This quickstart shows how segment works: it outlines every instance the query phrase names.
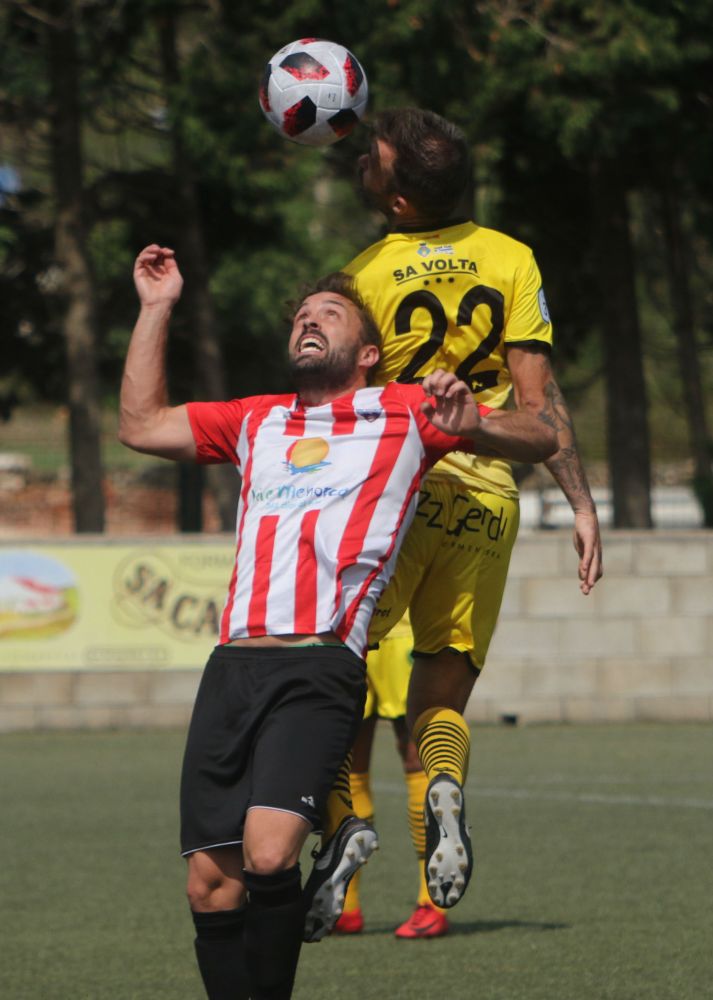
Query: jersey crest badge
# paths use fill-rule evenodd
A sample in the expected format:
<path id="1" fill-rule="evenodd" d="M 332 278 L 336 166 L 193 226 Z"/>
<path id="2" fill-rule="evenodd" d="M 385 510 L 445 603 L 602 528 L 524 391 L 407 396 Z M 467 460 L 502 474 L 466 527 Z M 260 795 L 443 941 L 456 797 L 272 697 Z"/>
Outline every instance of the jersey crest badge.
<path id="1" fill-rule="evenodd" d="M 376 421 L 383 413 L 383 409 L 373 410 L 361 410 L 357 409 L 356 412 L 359 417 L 361 417 L 370 423 Z"/>
<path id="2" fill-rule="evenodd" d="M 429 247 L 424 243 L 422 242 L 419 246 L 417 250 L 417 254 L 422 257 L 426 257 L 430 255 L 431 251 Z"/>

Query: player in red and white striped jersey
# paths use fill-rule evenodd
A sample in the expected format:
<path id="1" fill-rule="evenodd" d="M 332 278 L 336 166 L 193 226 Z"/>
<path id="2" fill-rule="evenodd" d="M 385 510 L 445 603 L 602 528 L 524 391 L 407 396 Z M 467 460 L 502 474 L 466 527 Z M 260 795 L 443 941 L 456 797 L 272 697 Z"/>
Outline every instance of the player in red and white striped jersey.
<path id="1" fill-rule="evenodd" d="M 237 558 L 219 634 L 221 643 L 252 636 L 332 632 L 358 655 L 365 655 L 367 629 L 376 600 L 389 576 L 402 532 L 412 519 L 418 485 L 425 469 L 452 448 L 473 451 L 472 439 L 455 440 L 437 429 L 419 409 L 425 397 L 421 387 L 392 384 L 381 388 L 365 388 L 322 405 L 305 407 L 297 394 L 251 398 L 223 403 L 192 403 L 187 409 L 199 461 L 233 462 L 244 476 L 238 510 Z"/>
<path id="2" fill-rule="evenodd" d="M 379 359 L 379 333 L 345 275 L 329 276 L 304 300 L 294 319 L 287 352 L 297 393 L 169 407 L 165 391 L 165 349 L 171 312 L 183 285 L 172 250 L 152 245 L 140 253 L 133 273 L 142 306 L 128 352 L 121 392 L 120 440 L 136 450 L 174 459 L 233 463 L 243 477 L 237 517 L 237 556 L 217 646 L 206 666 L 189 731 L 182 780 L 182 851 L 189 861 L 188 892 L 196 928 L 196 952 L 208 997 L 290 997 L 302 938 L 304 914 L 298 857 L 308 834 L 317 825 L 332 782 L 354 739 L 363 708 L 365 635 L 375 603 L 390 575 L 402 537 L 413 515 L 420 479 L 428 467 L 454 447 L 539 461 L 555 450 L 554 433 L 526 414 L 481 415 L 467 387 L 452 375 L 435 371 L 421 386 L 368 387 L 369 376 Z M 375 834 L 362 820 L 349 828 L 350 848 L 364 861 L 375 845 Z"/>

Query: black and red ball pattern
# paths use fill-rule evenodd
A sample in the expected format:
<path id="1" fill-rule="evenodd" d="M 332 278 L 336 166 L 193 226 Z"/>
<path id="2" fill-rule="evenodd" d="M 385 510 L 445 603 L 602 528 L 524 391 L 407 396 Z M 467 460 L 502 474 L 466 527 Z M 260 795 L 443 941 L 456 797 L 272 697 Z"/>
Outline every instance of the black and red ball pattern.
<path id="1" fill-rule="evenodd" d="M 349 94 L 353 97 L 357 92 L 364 78 L 364 74 L 362 68 L 356 60 L 352 56 L 348 52 L 343 68 L 344 76 Z"/>
<path id="2" fill-rule="evenodd" d="M 284 47 L 266 65 L 259 87 L 259 103 L 268 120 L 284 135 L 302 144 L 314 146 L 328 145 L 351 132 L 360 119 L 366 105 L 368 89 L 365 73 L 357 60 L 343 45 L 315 38 L 303 38 Z"/>
<path id="3" fill-rule="evenodd" d="M 264 112 L 268 112 L 272 110 L 271 104 L 269 98 L 269 92 L 268 87 L 272 71 L 272 66 L 268 63 L 264 70 L 259 89 L 259 102 Z"/>
<path id="4" fill-rule="evenodd" d="M 293 137 L 298 135 L 310 128 L 315 123 L 317 115 L 317 107 L 310 97 L 305 96 L 302 100 L 286 109 L 283 115 L 282 127 L 286 135 Z"/>
<path id="5" fill-rule="evenodd" d="M 280 63 L 280 67 L 292 75 L 295 79 L 300 81 L 313 80 L 322 80 L 329 76 L 330 70 L 308 53 L 304 52 L 292 53 L 283 59 Z"/>
<path id="6" fill-rule="evenodd" d="M 308 96 L 284 111 L 282 126 L 285 133 L 292 138 L 299 135 L 315 124 L 317 113 L 317 107 Z M 342 109 L 327 120 L 330 127 L 336 135 L 342 138 L 349 134 L 360 120 L 357 115 L 352 109 Z"/>
<path id="7" fill-rule="evenodd" d="M 350 133 L 358 123 L 359 119 L 354 110 L 350 109 L 342 109 L 328 119 L 328 123 L 337 136 L 342 138 Z"/>

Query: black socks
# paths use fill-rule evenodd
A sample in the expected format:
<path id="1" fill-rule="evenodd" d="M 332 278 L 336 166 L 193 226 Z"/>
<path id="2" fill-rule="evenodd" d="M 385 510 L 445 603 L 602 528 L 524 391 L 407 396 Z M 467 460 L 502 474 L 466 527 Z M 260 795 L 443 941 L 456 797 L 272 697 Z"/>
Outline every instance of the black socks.
<path id="1" fill-rule="evenodd" d="M 245 957 L 252 987 L 251 1000 L 287 1000 L 291 995 L 303 936 L 305 917 L 302 894 L 300 868 L 298 864 L 289 869 L 266 875 L 262 875 L 244 871 L 244 882 L 249 895 L 249 902 L 245 912 Z"/>
<path id="2" fill-rule="evenodd" d="M 196 931 L 195 950 L 199 968 L 209 1000 L 247 1000 L 251 997 L 243 943 L 246 907 L 234 910 L 207 912 L 191 911 Z"/>
<path id="3" fill-rule="evenodd" d="M 208 912 L 191 912 L 196 931 L 195 950 L 199 968 L 209 1000 L 287 1000 L 291 996 L 303 935 L 305 917 L 299 864 L 289 869 L 266 875 L 244 872 L 244 882 L 249 895 L 248 904 L 240 909 Z"/>

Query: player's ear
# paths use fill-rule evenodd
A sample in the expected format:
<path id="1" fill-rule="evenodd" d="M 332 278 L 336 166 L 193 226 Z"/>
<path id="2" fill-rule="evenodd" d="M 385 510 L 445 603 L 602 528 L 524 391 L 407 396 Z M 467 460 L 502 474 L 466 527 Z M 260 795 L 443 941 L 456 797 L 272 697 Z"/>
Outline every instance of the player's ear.
<path id="1" fill-rule="evenodd" d="M 403 196 L 397 194 L 392 196 L 391 207 L 392 214 L 395 216 L 402 216 L 408 211 L 408 203 Z"/>
<path id="2" fill-rule="evenodd" d="M 360 365 L 369 370 L 373 369 L 378 365 L 380 358 L 380 352 L 378 347 L 373 344 L 366 344 L 361 347 Z"/>

